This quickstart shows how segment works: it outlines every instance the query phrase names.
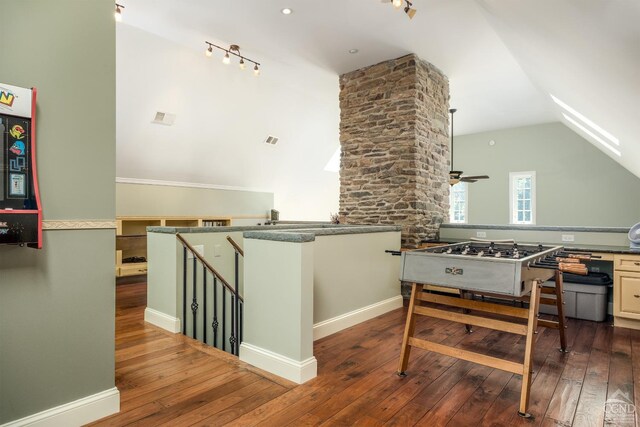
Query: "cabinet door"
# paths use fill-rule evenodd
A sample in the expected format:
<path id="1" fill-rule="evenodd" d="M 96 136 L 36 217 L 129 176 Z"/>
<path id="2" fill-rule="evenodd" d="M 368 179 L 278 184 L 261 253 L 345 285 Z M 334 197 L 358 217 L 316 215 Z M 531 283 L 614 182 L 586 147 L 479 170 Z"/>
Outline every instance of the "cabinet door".
<path id="1" fill-rule="evenodd" d="M 623 271 L 616 271 L 614 279 L 614 315 L 634 319 L 640 319 L 640 273 Z"/>

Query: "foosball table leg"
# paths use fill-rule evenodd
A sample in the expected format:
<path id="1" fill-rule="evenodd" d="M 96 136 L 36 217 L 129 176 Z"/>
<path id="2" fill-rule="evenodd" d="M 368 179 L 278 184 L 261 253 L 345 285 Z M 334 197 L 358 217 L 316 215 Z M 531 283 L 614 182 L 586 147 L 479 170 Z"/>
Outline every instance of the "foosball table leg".
<path id="1" fill-rule="evenodd" d="M 473 294 L 464 290 L 460 290 L 460 297 L 468 300 L 473 298 Z M 472 333 L 473 329 L 472 325 L 468 324 L 465 324 L 465 328 L 467 333 Z M 461 311 L 465 314 L 471 313 L 469 309 L 464 309 Z"/>
<path id="2" fill-rule="evenodd" d="M 419 296 L 422 292 L 423 288 L 423 284 L 412 283 L 412 291 L 409 303 L 405 328 L 402 345 L 399 365 L 397 374 L 401 377 L 405 377 L 407 373 L 405 373 L 408 363 L 411 347 L 409 344 L 409 339 L 413 337 L 415 328 L 415 318 L 414 307 L 418 304 L 419 306 Z"/>
<path id="3" fill-rule="evenodd" d="M 566 333 L 566 321 L 564 313 L 564 302 L 563 279 L 563 274 L 561 271 L 557 270 L 555 274 L 555 283 L 556 301 L 558 317 L 558 326 L 560 337 L 561 347 L 560 352 L 567 352 Z"/>
<path id="4" fill-rule="evenodd" d="M 533 355 L 536 336 L 537 323 L 540 300 L 540 290 L 542 282 L 534 279 L 531 294 L 529 308 L 526 339 L 525 350 L 525 354 L 523 366 L 521 395 L 518 415 L 525 418 L 531 418 L 531 416 L 527 411 L 529 403 L 532 376 L 533 362 Z"/>

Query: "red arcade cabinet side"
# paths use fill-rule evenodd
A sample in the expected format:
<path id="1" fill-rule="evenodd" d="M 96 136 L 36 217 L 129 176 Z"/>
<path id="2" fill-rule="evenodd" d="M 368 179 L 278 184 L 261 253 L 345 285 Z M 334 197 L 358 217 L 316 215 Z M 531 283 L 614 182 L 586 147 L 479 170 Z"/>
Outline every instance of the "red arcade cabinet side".
<path id="1" fill-rule="evenodd" d="M 37 178 L 36 149 L 36 88 L 28 89 L 0 83 L 0 243 L 25 246 L 42 249 L 42 211 Z"/>

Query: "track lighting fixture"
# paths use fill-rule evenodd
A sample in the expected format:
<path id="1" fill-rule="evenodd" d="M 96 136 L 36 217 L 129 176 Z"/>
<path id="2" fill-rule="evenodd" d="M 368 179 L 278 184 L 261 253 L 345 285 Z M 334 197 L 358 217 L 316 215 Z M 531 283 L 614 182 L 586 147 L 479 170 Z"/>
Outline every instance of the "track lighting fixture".
<path id="1" fill-rule="evenodd" d="M 115 3 L 115 10 L 114 14 L 116 22 L 121 22 L 122 20 L 122 9 L 126 8 L 124 6 L 117 3 Z"/>
<path id="2" fill-rule="evenodd" d="M 409 0 L 382 0 L 383 3 L 391 3 L 396 9 L 400 9 L 405 3 L 404 11 L 411 20 L 415 15 L 417 11 L 417 10 L 412 7 L 413 3 Z"/>
<path id="3" fill-rule="evenodd" d="M 230 54 L 240 58 L 239 63 L 239 68 L 243 71 L 246 67 L 246 62 L 250 62 L 254 64 L 254 75 L 258 76 L 260 74 L 259 63 L 248 58 L 244 56 L 240 53 L 240 47 L 234 44 L 230 45 L 228 49 L 226 49 L 215 44 L 205 41 L 205 44 L 208 46 L 205 52 L 206 57 L 211 57 L 213 54 L 213 49 L 214 47 L 221 50 L 225 52 L 225 54 L 222 61 L 225 65 L 231 62 Z"/>

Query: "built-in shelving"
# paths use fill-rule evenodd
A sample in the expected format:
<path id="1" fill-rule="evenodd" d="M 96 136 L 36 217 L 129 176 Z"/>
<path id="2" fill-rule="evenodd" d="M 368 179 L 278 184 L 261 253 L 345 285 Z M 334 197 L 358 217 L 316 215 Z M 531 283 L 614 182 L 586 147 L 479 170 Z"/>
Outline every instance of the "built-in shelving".
<path id="1" fill-rule="evenodd" d="M 116 218 L 117 233 L 116 242 L 116 277 L 121 277 L 147 274 L 147 265 L 146 261 L 147 251 L 147 241 L 146 228 L 154 226 L 179 227 L 202 227 L 231 226 L 231 217 L 209 216 L 176 216 L 168 217 L 146 216 L 124 216 Z M 145 258 L 144 262 L 129 262 L 133 258 Z"/>

